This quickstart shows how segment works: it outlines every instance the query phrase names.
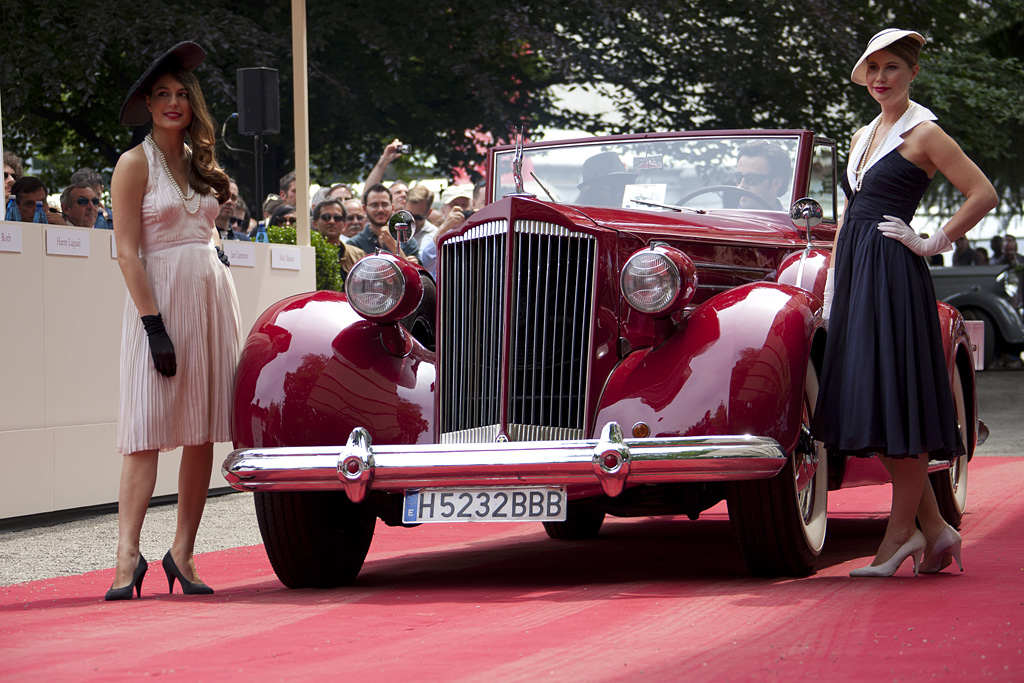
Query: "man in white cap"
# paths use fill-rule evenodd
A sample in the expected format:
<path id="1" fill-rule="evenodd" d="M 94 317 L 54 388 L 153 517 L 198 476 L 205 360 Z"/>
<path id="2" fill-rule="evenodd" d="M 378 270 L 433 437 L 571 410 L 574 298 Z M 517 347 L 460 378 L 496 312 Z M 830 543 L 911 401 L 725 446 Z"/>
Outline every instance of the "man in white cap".
<path id="1" fill-rule="evenodd" d="M 420 253 L 421 264 L 436 278 L 437 255 L 437 242 L 445 235 L 461 226 L 465 219 L 473 198 L 473 185 L 469 184 L 448 186 L 441 194 L 442 212 L 443 220 L 433 240 L 424 245 Z"/>

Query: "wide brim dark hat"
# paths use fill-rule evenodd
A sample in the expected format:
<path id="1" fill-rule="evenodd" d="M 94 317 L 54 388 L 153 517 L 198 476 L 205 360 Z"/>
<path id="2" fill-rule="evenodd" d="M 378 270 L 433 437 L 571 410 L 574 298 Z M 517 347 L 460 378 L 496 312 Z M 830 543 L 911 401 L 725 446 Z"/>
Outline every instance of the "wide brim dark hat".
<path id="1" fill-rule="evenodd" d="M 607 179 L 620 177 L 625 180 L 637 179 L 639 173 L 628 171 L 616 153 L 608 151 L 597 154 L 587 159 L 582 166 L 582 181 L 577 188 L 582 190 L 584 186 L 599 178 Z"/>
<path id="2" fill-rule="evenodd" d="M 129 90 L 120 112 L 120 123 L 127 126 L 138 126 L 146 124 L 151 118 L 145 99 L 151 83 L 155 76 L 178 66 L 187 71 L 192 71 L 204 61 L 206 51 L 194 41 L 184 41 L 173 46 L 152 62 Z"/>

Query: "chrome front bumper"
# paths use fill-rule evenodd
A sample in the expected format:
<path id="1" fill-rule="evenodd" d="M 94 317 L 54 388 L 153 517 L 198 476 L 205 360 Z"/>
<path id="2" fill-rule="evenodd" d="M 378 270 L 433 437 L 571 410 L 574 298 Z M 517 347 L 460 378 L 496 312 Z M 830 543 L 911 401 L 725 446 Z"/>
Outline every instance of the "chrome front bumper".
<path id="1" fill-rule="evenodd" d="M 606 495 L 616 497 L 628 484 L 747 480 L 771 478 L 780 472 L 788 456 L 774 439 L 741 435 L 731 436 L 624 439 L 618 423 L 605 424 L 600 440 L 587 440 L 372 446 L 367 430 L 354 428 L 345 447 L 300 447 L 234 450 L 221 467 L 225 478 L 233 488 L 245 491 L 345 490 L 352 502 L 362 502 L 369 490 L 391 492 L 430 487 L 473 486 L 600 485 Z"/>

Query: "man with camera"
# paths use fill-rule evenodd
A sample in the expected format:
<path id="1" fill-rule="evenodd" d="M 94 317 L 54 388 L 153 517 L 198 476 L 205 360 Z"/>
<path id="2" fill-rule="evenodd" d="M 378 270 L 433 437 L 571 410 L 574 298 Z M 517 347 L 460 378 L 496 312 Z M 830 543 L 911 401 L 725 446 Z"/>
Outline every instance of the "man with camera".
<path id="1" fill-rule="evenodd" d="M 433 239 L 425 244 L 420 255 L 422 265 L 436 278 L 437 247 L 435 242 L 448 233 L 462 225 L 466 218 L 473 213 L 470 208 L 473 199 L 474 189 L 473 185 L 466 184 L 450 186 L 443 191 L 441 197 L 443 221 Z"/>

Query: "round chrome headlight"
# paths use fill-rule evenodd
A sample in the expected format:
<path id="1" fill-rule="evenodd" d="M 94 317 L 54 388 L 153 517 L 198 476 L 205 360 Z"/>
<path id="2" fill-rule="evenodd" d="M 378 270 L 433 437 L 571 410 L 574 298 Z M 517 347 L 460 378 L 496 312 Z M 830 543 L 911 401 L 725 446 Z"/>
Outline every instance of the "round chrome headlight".
<path id="1" fill-rule="evenodd" d="M 369 256 L 359 260 L 353 267 L 346 278 L 345 292 L 350 303 L 360 314 L 370 318 L 379 318 L 387 316 L 398 308 L 402 301 L 406 286 L 406 281 L 401 269 L 393 260 L 379 256 Z"/>
<path id="2" fill-rule="evenodd" d="M 696 287 L 695 270 L 691 260 L 679 250 L 665 246 L 654 246 L 637 252 L 630 257 L 623 268 L 620 278 L 621 291 L 628 304 L 640 312 L 655 315 L 668 315 L 685 306 L 693 296 Z"/>

